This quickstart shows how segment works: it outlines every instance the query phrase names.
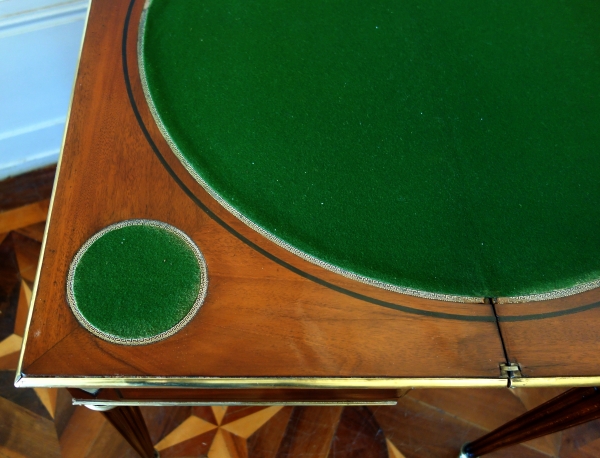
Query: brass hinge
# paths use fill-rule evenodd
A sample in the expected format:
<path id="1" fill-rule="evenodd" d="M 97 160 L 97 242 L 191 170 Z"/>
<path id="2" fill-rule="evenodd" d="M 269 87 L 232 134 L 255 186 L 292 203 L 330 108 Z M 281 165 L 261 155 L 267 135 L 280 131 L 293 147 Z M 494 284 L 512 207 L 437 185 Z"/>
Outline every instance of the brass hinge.
<path id="1" fill-rule="evenodd" d="M 522 376 L 518 363 L 510 363 L 506 364 L 502 363 L 499 365 L 500 369 L 500 378 L 512 379 L 513 378 Z"/>

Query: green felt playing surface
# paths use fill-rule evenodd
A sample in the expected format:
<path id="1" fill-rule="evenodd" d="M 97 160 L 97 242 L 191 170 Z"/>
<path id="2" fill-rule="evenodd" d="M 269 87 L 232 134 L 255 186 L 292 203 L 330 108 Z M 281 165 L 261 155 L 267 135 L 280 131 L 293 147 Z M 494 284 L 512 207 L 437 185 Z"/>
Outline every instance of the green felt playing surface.
<path id="1" fill-rule="evenodd" d="M 252 222 L 301 251 L 347 271 L 390 284 L 429 292 L 470 296 L 509 296 L 540 293 L 600 279 L 600 3 L 595 0 L 466 1 L 428 0 L 290 0 L 286 1 L 192 0 L 153 0 L 148 10 L 144 34 L 143 59 L 151 99 L 167 131 L 185 159 L 212 190 Z"/>
<path id="2" fill-rule="evenodd" d="M 140 225 L 132 225 L 113 230 L 104 234 L 89 247 L 78 263 L 73 278 L 73 291 L 77 307 L 85 319 L 94 327 L 107 334 L 125 339 L 136 339 L 149 338 L 171 329 L 183 319 L 194 305 L 200 290 L 201 268 L 193 251 L 181 238 L 162 228 Z"/>

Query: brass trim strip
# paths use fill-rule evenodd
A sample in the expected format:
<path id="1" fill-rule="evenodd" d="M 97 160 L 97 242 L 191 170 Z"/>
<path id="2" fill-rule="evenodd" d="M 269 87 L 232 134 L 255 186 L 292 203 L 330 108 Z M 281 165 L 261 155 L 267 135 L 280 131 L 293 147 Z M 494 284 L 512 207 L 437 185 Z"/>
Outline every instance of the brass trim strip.
<path id="1" fill-rule="evenodd" d="M 511 379 L 511 387 L 515 388 L 517 387 L 521 388 L 556 387 L 587 387 L 600 386 L 600 376 L 571 376 L 569 377 L 516 377 Z"/>
<path id="2" fill-rule="evenodd" d="M 307 377 L 301 378 L 253 377 L 226 378 L 196 377 L 29 377 L 17 371 L 16 387 L 33 388 L 41 387 L 48 388 L 78 388 L 83 389 L 124 388 L 217 388 L 221 389 L 254 388 L 339 389 L 394 389 L 417 388 L 507 388 L 508 379 L 456 378 L 318 378 Z M 557 387 L 600 386 L 600 376 L 580 376 L 578 377 L 517 377 L 510 379 L 510 387 Z"/>
<path id="3" fill-rule="evenodd" d="M 120 406 L 364 406 L 397 405 L 397 400 L 375 401 L 283 401 L 265 402 L 259 401 L 255 402 L 243 401 L 237 401 L 225 402 L 221 401 L 201 402 L 156 401 L 131 401 L 127 400 L 119 401 L 83 400 L 73 399 L 72 404 L 78 406 L 95 407 L 100 406 L 104 407 L 109 406 L 115 407 Z"/>
<path id="4" fill-rule="evenodd" d="M 23 342 L 15 376 L 15 387 L 21 377 L 21 372 L 27 340 L 37 294 L 39 281 L 46 245 L 51 219 L 63 156 L 66 138 L 70 124 L 72 108 L 79 69 L 89 21 L 90 14 L 92 6 L 90 2 L 87 9 L 77 61 L 76 69 L 72 85 L 71 93 L 62 140 L 53 186 L 42 242 L 29 308 L 28 316 L 23 338 Z"/>
<path id="5" fill-rule="evenodd" d="M 15 383 L 16 387 L 91 388 L 207 388 L 232 389 L 237 388 L 280 388 L 325 389 L 387 389 L 410 388 L 438 388 L 442 387 L 467 388 L 488 387 L 507 388 L 507 379 L 481 378 L 350 378 L 280 377 L 239 377 L 235 378 L 199 377 L 29 377 L 20 373 Z"/>

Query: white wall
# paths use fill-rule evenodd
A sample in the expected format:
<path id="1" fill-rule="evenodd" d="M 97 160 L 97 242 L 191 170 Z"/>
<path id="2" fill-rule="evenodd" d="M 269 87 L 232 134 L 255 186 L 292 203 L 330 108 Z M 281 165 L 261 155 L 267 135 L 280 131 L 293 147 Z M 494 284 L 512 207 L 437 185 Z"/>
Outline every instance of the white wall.
<path id="1" fill-rule="evenodd" d="M 58 159 L 72 88 L 89 0 L 0 0 L 0 179 L 55 163 Z"/>

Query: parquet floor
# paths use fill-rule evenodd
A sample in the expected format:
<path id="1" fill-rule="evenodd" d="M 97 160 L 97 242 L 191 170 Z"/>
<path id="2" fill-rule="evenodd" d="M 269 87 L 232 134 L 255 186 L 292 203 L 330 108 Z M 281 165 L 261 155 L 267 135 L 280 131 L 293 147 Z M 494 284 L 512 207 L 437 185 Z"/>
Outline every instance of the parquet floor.
<path id="1" fill-rule="evenodd" d="M 142 409 L 153 440 L 162 457 L 262 458 L 313 457 L 351 458 L 456 457 L 462 443 L 472 440 L 559 393 L 556 389 L 503 390 L 487 389 L 440 390 L 412 390 L 393 407 L 173 407 L 167 408 L 151 407 Z M 100 413 L 81 407 L 72 407 L 69 394 L 63 389 L 14 389 L 13 382 L 41 245 L 53 173 L 51 168 L 0 183 L 0 457 L 63 457 L 67 458 L 136 457 L 135 453 Z M 600 422 L 596 421 L 487 456 L 494 457 L 540 457 L 589 458 L 600 457 Z"/>

